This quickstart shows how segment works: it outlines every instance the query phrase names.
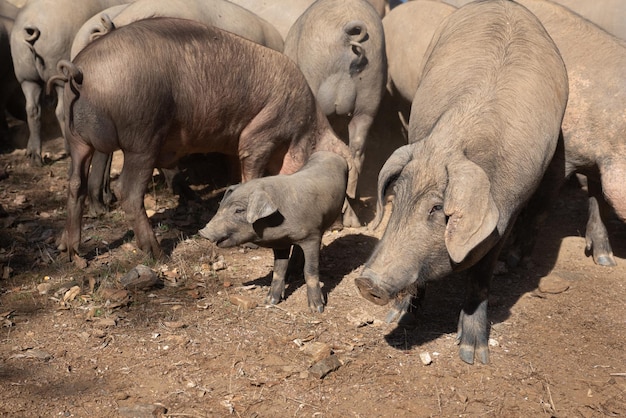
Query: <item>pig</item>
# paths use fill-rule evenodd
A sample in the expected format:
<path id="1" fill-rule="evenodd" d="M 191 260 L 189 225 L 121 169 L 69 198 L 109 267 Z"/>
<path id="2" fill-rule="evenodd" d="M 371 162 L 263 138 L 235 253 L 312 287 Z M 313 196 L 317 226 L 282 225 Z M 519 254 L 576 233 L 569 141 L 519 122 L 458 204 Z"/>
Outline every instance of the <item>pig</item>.
<path id="1" fill-rule="evenodd" d="M 626 40 L 626 2 L 623 0 L 554 0 L 554 2 L 563 6 L 597 25 L 609 33 L 623 40 Z M 456 7 L 460 7 L 474 0 L 442 0 Z"/>
<path id="2" fill-rule="evenodd" d="M 234 3 L 246 8 L 274 25 L 277 29 L 284 39 L 291 27 L 298 18 L 315 0 L 292 0 L 288 1 L 280 0 L 230 0 Z M 382 19 L 388 6 L 387 1 L 379 0 L 368 0 L 379 14 Z"/>
<path id="3" fill-rule="evenodd" d="M 403 123 L 406 127 L 410 109 L 410 105 L 419 82 L 424 61 L 424 56 L 435 31 L 445 18 L 457 8 L 442 2 L 427 0 L 414 0 L 399 5 L 392 9 L 382 20 L 385 36 L 385 46 L 388 64 L 387 90 L 393 98 L 398 107 Z"/>
<path id="4" fill-rule="evenodd" d="M 304 272 L 307 289 L 308 305 L 311 311 L 323 313 L 325 302 L 319 285 L 319 253 L 323 234 L 341 214 L 347 183 L 348 164 L 344 158 L 333 152 L 319 151 L 312 154 L 307 163 L 298 171 L 290 175 L 279 175 L 254 179 L 242 184 L 229 187 L 225 193 L 217 212 L 211 220 L 198 234 L 215 243 L 222 249 L 250 242 L 273 249 L 274 265 L 272 281 L 266 300 L 267 304 L 276 304 L 284 297 L 285 281 L 291 248 L 295 245 L 300 247 L 304 255 Z"/>
<path id="5" fill-rule="evenodd" d="M 518 0 L 520 4 L 526 7 L 538 17 L 558 47 L 567 68 L 569 80 L 569 99 L 562 125 L 563 141 L 538 193 L 529 205 L 528 212 L 524 219 L 533 226 L 565 182 L 573 173 L 582 174 L 587 177 L 589 199 L 588 204 L 589 216 L 585 231 L 586 250 L 593 258 L 595 263 L 602 266 L 615 266 L 616 264 L 603 217 L 613 208 L 619 219 L 626 221 L 626 115 L 624 108 L 626 93 L 626 79 L 623 72 L 626 67 L 626 44 L 564 7 L 546 0 Z M 536 228 L 525 223 L 516 228 L 521 234 L 513 245 L 514 259 L 528 256 L 533 246 L 534 238 L 531 234 Z"/>
<path id="6" fill-rule="evenodd" d="M 101 13 L 99 19 L 94 18 L 81 27 L 74 39 L 71 49 L 72 58 L 99 34 L 106 34 L 111 28 L 111 24 L 115 27 L 123 26 L 135 21 L 151 17 L 174 17 L 194 20 L 208 25 L 212 25 L 239 35 L 245 38 L 279 51 L 283 51 L 283 38 L 277 30 L 268 22 L 246 9 L 228 1 L 223 0 L 138 0 L 119 10 L 115 9 Z M 107 15 L 110 19 L 104 18 L 103 14 Z"/>
<path id="7" fill-rule="evenodd" d="M 20 86 L 15 76 L 10 48 L 10 31 L 13 21 L 9 18 L 0 15 L 0 142 L 5 143 L 9 142 L 9 127 L 5 116 L 7 111 L 17 118 L 25 119 L 24 108 L 20 108 L 14 105 L 19 104 L 24 105 L 24 99 L 21 93 Z M 1 13 L 5 9 L 0 9 Z"/>
<path id="8" fill-rule="evenodd" d="M 292 173 L 298 170 L 315 150 L 336 151 L 349 161 L 350 156 L 348 148 L 334 133 L 297 66 L 283 54 L 217 28 L 184 19 L 153 18 L 135 22 L 117 29 L 91 43 L 77 55 L 73 62 L 63 61 L 59 64 L 61 73 L 48 82 L 48 87 L 58 79 L 65 83 L 66 136 L 72 158 L 69 179 L 66 225 L 59 244 L 61 251 L 67 250 L 70 260 L 78 251 L 81 233 L 81 221 L 90 163 L 94 150 L 106 155 L 120 148 L 124 154 L 124 165 L 117 184 L 117 196 L 132 225 L 139 249 L 160 258 L 162 253 L 144 209 L 143 197 L 154 167 L 172 168 L 182 156 L 193 153 L 219 152 L 237 156 L 241 163 L 241 177 L 244 182 L 267 174 Z"/>
<path id="9" fill-rule="evenodd" d="M 164 16 L 190 19 L 226 30 L 278 51 L 283 51 L 283 38 L 271 24 L 242 7 L 224 0 L 139 0 L 129 5 L 111 8 L 87 21 L 78 32 L 71 47 L 71 54 L 72 58 L 92 40 L 106 33 L 116 27 L 124 26 L 134 21 L 150 17 Z M 89 191 L 88 195 L 90 216 L 95 216 L 106 212 L 112 197 L 109 187 L 110 179 L 109 173 L 111 156 L 95 155 L 92 164 L 92 168 L 89 179 Z M 171 171 L 165 170 L 166 177 L 171 178 L 175 176 L 176 170 Z"/>
<path id="10" fill-rule="evenodd" d="M 537 18 L 521 5 L 507 0 L 487 0 L 466 5 L 449 15 L 436 32 L 430 46 L 421 80 L 412 103 L 409 125 L 409 143 L 397 149 L 383 165 L 378 178 L 376 224 L 380 222 L 384 211 L 383 200 L 387 187 L 395 180 L 393 210 L 383 235 L 355 282 L 361 296 L 374 303 L 383 305 L 395 298 L 396 306 L 403 310 L 412 296 L 405 294 L 429 281 L 441 279 L 454 272 L 466 271 L 468 280 L 466 296 L 458 323 L 459 357 L 471 365 L 476 358 L 483 363 L 489 363 L 487 305 L 490 283 L 498 255 L 519 211 L 537 187 L 554 154 L 568 95 L 568 84 L 566 70 L 557 48 Z"/>
<path id="11" fill-rule="evenodd" d="M 43 87 L 49 78 L 55 74 L 58 61 L 62 59 L 69 59 L 71 44 L 75 34 L 85 21 L 98 12 L 114 5 L 124 3 L 128 0 L 83 0 L 79 1 L 69 0 L 31 0 L 21 9 L 16 18 L 10 40 L 16 78 L 21 85 L 26 101 L 26 110 L 29 135 L 26 153 L 32 163 L 40 166 L 43 162 L 41 156 L 41 109 L 40 100 Z M 57 103 L 55 112 L 60 125 L 64 126 L 62 87 L 56 87 Z"/>
<path id="12" fill-rule="evenodd" d="M 317 0 L 295 21 L 286 38 L 284 53 L 295 61 L 301 69 L 325 114 L 330 117 L 348 118 L 349 145 L 356 172 L 360 173 L 362 169 L 367 136 L 379 106 L 385 87 L 387 68 L 383 27 L 380 17 L 367 0 Z M 355 198 L 358 177 L 354 176 L 354 182 L 349 184 L 347 194 Z M 332 123 L 337 132 L 337 123 Z"/>

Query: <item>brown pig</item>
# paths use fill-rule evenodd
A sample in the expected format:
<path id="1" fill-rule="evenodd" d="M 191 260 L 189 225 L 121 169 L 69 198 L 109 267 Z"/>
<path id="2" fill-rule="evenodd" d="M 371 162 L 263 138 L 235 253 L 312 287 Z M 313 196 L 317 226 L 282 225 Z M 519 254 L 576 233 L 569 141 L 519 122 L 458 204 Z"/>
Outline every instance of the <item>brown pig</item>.
<path id="1" fill-rule="evenodd" d="M 124 165 L 118 181 L 116 194 L 133 227 L 139 248 L 156 256 L 162 253 L 144 209 L 144 194 L 154 167 L 172 168 L 182 156 L 193 153 L 219 152 L 240 158 L 242 181 L 277 173 L 292 173 L 298 170 L 315 150 L 333 150 L 350 159 L 347 147 L 333 132 L 300 71 L 292 61 L 280 53 L 219 29 L 185 19 L 155 18 L 135 22 L 114 31 L 88 45 L 71 63 L 66 61 L 59 66 L 63 73 L 57 77 L 65 83 L 66 135 L 72 159 L 68 189 L 67 223 L 58 248 L 69 251 L 70 258 L 79 250 L 81 222 L 90 163 L 95 150 L 106 155 L 120 149 L 124 152 Z"/>

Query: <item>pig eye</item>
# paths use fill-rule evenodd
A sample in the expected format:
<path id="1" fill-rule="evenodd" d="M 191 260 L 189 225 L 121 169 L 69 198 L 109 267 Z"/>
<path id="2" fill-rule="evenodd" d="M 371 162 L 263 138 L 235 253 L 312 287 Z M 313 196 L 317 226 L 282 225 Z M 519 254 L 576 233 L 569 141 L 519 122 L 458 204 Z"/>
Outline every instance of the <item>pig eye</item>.
<path id="1" fill-rule="evenodd" d="M 235 210 L 235 214 L 241 214 L 245 212 L 245 209 L 243 208 L 236 208 Z"/>
<path id="2" fill-rule="evenodd" d="M 433 215 L 434 213 L 442 210 L 443 208 L 443 206 L 441 205 L 434 205 L 429 211 L 429 215 Z"/>

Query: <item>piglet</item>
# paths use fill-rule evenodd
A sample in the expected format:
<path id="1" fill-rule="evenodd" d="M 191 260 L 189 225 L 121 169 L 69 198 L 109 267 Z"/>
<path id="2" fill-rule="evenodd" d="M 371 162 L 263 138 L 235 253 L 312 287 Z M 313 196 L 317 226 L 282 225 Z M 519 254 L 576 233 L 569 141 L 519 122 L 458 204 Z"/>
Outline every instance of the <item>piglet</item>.
<path id="1" fill-rule="evenodd" d="M 265 303 L 276 304 L 284 297 L 285 281 L 291 248 L 295 245 L 300 247 L 304 255 L 304 274 L 307 287 L 308 306 L 312 311 L 322 313 L 324 309 L 324 301 L 319 282 L 319 253 L 322 235 L 340 215 L 345 198 L 349 166 L 343 157 L 328 151 L 317 151 L 300 170 L 290 175 L 278 175 L 254 179 L 228 188 L 214 217 L 198 234 L 214 243 L 222 249 L 250 242 L 265 247 L 272 248 L 274 253 L 274 265 L 272 283 Z"/>

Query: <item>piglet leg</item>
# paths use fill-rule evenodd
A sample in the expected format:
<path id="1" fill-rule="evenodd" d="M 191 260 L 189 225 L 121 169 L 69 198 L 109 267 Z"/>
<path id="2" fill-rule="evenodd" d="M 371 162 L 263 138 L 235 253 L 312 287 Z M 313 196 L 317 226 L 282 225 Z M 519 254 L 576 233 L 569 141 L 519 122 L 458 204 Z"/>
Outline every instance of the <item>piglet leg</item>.
<path id="1" fill-rule="evenodd" d="M 304 274 L 307 290 L 307 296 L 309 308 L 312 312 L 323 313 L 325 301 L 321 289 L 319 279 L 319 254 L 321 242 L 321 238 L 308 241 L 300 244 L 304 254 L 305 259 Z"/>
<path id="2" fill-rule="evenodd" d="M 285 278 L 289 262 L 289 258 L 290 248 L 284 249 L 273 249 L 274 257 L 274 267 L 272 275 L 272 282 L 265 303 L 274 305 L 278 303 L 284 298 L 285 286 Z"/>

